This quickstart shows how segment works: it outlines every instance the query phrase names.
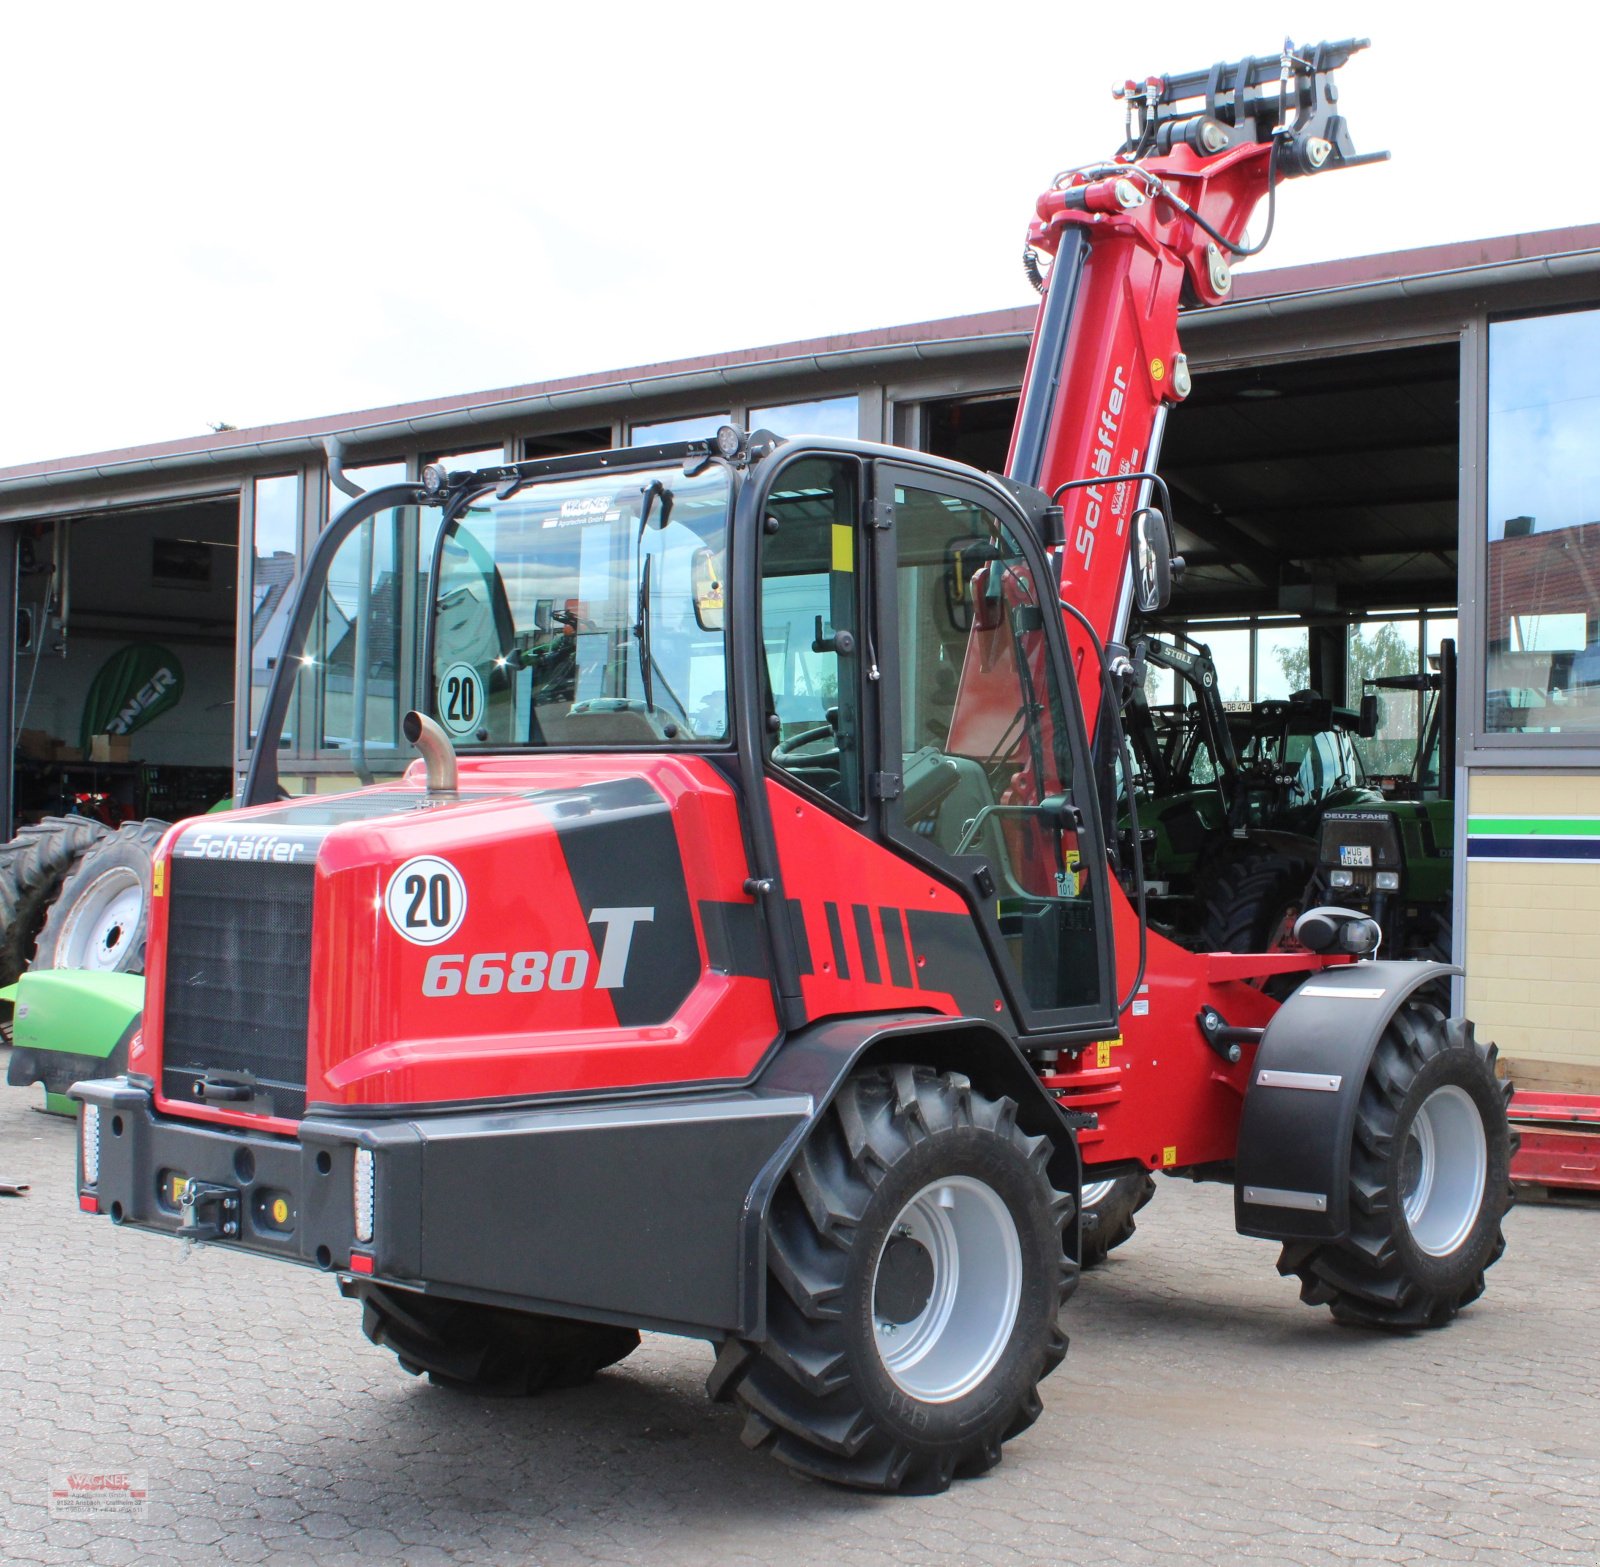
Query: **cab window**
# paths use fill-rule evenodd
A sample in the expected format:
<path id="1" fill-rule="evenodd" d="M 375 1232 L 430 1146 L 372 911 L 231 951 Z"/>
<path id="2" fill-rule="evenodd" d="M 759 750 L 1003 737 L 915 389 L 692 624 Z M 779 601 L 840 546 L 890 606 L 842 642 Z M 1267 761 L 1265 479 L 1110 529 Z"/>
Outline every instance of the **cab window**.
<path id="1" fill-rule="evenodd" d="M 866 809 L 862 753 L 860 637 L 859 633 L 858 466 L 851 460 L 808 458 L 793 462 L 780 473 L 767 500 L 761 549 L 761 639 L 764 658 L 767 748 L 773 769 L 859 817 Z"/>

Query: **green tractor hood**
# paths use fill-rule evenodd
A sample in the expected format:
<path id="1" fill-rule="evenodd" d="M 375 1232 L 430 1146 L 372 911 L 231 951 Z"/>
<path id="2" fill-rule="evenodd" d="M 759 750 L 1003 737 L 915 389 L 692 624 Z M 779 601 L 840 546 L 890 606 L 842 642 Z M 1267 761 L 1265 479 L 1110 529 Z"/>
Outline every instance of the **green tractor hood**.
<path id="1" fill-rule="evenodd" d="M 0 998 L 14 1001 L 13 1046 L 6 1080 L 13 1086 L 43 1083 L 47 1111 L 74 1116 L 77 1105 L 65 1095 L 72 1083 L 81 1079 L 116 1075 L 126 1069 L 129 1042 L 141 1023 L 145 983 L 141 975 L 60 969 L 24 973 L 15 985 L 0 990 Z"/>

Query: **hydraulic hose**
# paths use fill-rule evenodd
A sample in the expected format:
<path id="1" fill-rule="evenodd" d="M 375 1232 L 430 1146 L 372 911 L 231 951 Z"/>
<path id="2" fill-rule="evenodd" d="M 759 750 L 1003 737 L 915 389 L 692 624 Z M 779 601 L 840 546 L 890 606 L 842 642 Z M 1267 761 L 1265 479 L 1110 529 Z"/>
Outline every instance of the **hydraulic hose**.
<path id="1" fill-rule="evenodd" d="M 1139 952 L 1136 970 L 1129 992 L 1118 1004 L 1119 1018 L 1131 1006 L 1143 983 L 1147 965 L 1148 937 L 1146 910 L 1146 891 L 1133 763 L 1121 717 L 1121 703 L 1108 666 L 1104 646 L 1091 622 L 1076 606 L 1058 596 L 1058 605 L 1082 626 L 1094 649 L 1100 665 L 1118 751 L 1128 783 L 1128 798 L 1133 847 L 1132 859 L 1134 868 L 1136 906 L 1139 928 Z"/>

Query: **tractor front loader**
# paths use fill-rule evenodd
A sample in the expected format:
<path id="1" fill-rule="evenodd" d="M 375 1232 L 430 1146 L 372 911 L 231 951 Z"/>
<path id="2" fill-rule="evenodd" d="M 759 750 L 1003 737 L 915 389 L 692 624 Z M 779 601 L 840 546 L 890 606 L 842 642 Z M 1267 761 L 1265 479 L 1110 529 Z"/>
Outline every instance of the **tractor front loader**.
<path id="1" fill-rule="evenodd" d="M 114 1222 L 324 1270 L 360 1303 L 367 1335 L 436 1383 L 529 1391 L 578 1382 L 627 1355 L 642 1329 L 703 1338 L 715 1348 L 709 1390 L 743 1410 L 745 1442 L 814 1477 L 885 1491 L 933 1491 L 990 1467 L 1041 1412 L 1039 1387 L 1067 1348 L 1058 1316 L 1079 1275 L 1083 1183 L 1160 1170 L 1231 1183 L 1239 1229 L 1282 1242 L 1280 1267 L 1342 1320 L 1436 1326 L 1476 1296 L 1500 1242 L 1509 1143 L 1492 1053 L 1420 995 L 1440 966 L 1367 962 L 1376 931 L 1354 910 L 1311 911 L 1296 953 L 1189 952 L 1147 928 L 1138 856 L 1120 856 L 1099 781 L 1118 753 L 1128 613 L 1158 613 L 1170 589 L 1172 541 L 1153 470 L 1160 422 L 1190 389 L 1176 309 L 1225 299 L 1247 219 L 1283 180 L 1356 163 L 1333 76 L 1360 45 L 1351 41 L 1128 84 L 1129 140 L 1110 160 L 1060 176 L 1040 200 L 1029 249 L 1044 295 L 1007 476 L 871 443 L 720 429 L 714 439 L 445 472 L 364 495 L 324 531 L 311 556 L 263 715 L 241 811 L 177 824 L 154 861 L 144 1017 L 123 1075 L 81 1082 L 80 1207 Z M 334 600 L 375 556 L 369 526 L 429 538 L 421 654 L 430 700 L 404 724 L 421 757 L 400 780 L 338 795 L 280 798 L 278 736 L 318 695 Z M 1260 981 L 1290 974 L 1305 980 L 1281 1005 Z"/>

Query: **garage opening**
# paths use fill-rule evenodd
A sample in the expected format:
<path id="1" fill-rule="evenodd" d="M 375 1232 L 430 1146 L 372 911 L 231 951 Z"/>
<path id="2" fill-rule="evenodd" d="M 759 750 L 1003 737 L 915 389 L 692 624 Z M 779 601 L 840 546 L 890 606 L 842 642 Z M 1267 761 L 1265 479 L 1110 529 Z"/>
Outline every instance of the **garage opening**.
<path id="1" fill-rule="evenodd" d="M 13 797 L 18 828 L 50 816 L 81 815 L 111 826 L 142 817 L 176 818 L 205 811 L 231 794 L 239 509 L 236 496 L 105 512 L 24 525 L 19 550 Z"/>
<path id="2" fill-rule="evenodd" d="M 1459 346 L 1453 342 L 1198 374 L 1193 394 L 1169 419 L 1159 466 L 1171 489 L 1178 548 L 1187 568 L 1164 615 L 1130 630 L 1150 651 L 1142 698 L 1129 713 L 1144 842 L 1122 850 L 1143 855 L 1156 922 L 1178 939 L 1209 949 L 1263 950 L 1289 942 L 1295 917 L 1312 903 L 1343 902 L 1380 921 L 1384 955 L 1448 956 L 1452 934 L 1454 653 L 1458 589 Z M 921 423 L 928 450 L 999 471 L 1016 398 L 961 398 L 925 404 Z"/>

